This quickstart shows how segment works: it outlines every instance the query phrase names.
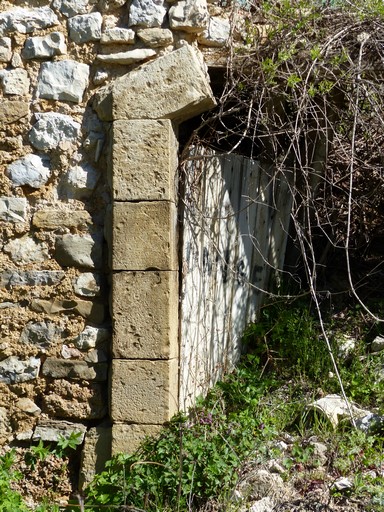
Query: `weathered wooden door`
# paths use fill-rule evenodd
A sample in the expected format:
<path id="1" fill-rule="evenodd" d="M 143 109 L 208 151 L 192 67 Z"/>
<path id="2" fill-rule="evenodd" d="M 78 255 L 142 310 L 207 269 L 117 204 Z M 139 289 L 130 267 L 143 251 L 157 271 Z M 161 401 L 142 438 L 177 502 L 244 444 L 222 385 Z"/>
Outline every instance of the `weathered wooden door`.
<path id="1" fill-rule="evenodd" d="M 235 364 L 241 353 L 241 337 L 247 324 L 255 319 L 267 292 L 271 290 L 271 279 L 279 276 L 283 266 L 291 202 L 288 183 L 269 169 L 263 169 L 258 162 L 242 156 L 229 154 L 215 154 L 209 150 L 200 148 L 194 150 L 185 168 L 185 184 L 182 241 L 182 249 L 180 379 L 180 408 L 185 408 L 193 402 L 196 396 L 206 392 L 215 381 Z"/>

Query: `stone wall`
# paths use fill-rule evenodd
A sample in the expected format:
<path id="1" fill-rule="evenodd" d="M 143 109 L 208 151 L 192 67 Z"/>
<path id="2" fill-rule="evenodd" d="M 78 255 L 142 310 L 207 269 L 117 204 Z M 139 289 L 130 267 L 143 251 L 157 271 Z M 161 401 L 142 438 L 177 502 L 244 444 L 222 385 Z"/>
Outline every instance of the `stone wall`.
<path id="1" fill-rule="evenodd" d="M 0 246 L 0 308 L 1 326 L 0 361 L 0 442 L 54 440 L 62 432 L 80 431 L 86 436 L 83 479 L 97 466 L 94 447 L 103 445 L 105 458 L 111 453 L 111 426 L 112 422 L 112 451 L 132 449 L 143 433 L 157 429 L 178 407 L 178 281 L 176 209 L 177 123 L 214 106 L 203 61 L 197 48 L 209 54 L 224 46 L 229 35 L 229 18 L 217 2 L 198 0 L 167 2 L 159 0 L 30 0 L 13 2 L 2 1 L 0 9 Z"/>

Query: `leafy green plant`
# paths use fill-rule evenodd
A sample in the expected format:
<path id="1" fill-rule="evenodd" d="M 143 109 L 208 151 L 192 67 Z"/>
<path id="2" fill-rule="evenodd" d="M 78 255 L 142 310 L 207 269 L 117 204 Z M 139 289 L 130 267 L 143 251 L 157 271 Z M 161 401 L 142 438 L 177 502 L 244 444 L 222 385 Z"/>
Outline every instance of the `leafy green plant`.
<path id="1" fill-rule="evenodd" d="M 15 460 L 15 453 L 13 449 L 0 457 L 0 512 L 27 512 L 28 510 L 20 494 L 16 491 L 12 489 L 12 482 L 22 479 L 22 474 L 13 468 Z"/>

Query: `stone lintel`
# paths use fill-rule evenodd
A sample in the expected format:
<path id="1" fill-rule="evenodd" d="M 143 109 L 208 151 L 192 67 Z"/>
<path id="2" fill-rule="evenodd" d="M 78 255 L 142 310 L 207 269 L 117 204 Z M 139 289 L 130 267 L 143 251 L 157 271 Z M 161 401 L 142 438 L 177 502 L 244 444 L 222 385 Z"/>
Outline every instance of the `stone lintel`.
<path id="1" fill-rule="evenodd" d="M 111 382 L 111 417 L 114 422 L 145 424 L 156 424 L 160 425 L 169 420 L 178 411 L 178 359 L 164 361 L 138 360 L 126 360 L 114 359 L 112 363 Z"/>
<path id="2" fill-rule="evenodd" d="M 135 359 L 166 359 L 178 357 L 178 271 L 140 271 L 138 272 L 122 272 L 113 274 L 112 295 L 113 342 L 112 350 L 114 358 Z"/>
<path id="3" fill-rule="evenodd" d="M 119 453 L 125 453 L 132 454 L 139 448 L 141 441 L 142 443 L 147 436 L 155 436 L 159 434 L 163 426 L 156 424 L 114 424 L 112 427 L 112 456 L 113 456 Z"/>
<path id="4" fill-rule="evenodd" d="M 176 177 L 178 144 L 171 121 L 165 120 L 123 120 L 115 121 L 112 126 L 113 137 L 112 144 L 111 187 L 114 200 L 121 201 L 154 200 L 164 200 L 175 201 L 176 193 Z"/>
<path id="5" fill-rule="evenodd" d="M 177 211 L 174 203 L 167 201 L 158 201 L 152 202 L 145 201 L 137 203 L 115 202 L 113 206 L 112 251 L 111 270 L 177 270 L 177 256 L 176 235 Z"/>
<path id="6" fill-rule="evenodd" d="M 216 103 L 209 84 L 209 77 L 201 54 L 189 45 L 185 45 L 181 48 L 167 54 L 136 69 L 116 80 L 112 86 L 105 88 L 96 95 L 94 107 L 102 120 L 109 121 L 123 119 L 170 119 L 180 123 L 214 107 Z"/>

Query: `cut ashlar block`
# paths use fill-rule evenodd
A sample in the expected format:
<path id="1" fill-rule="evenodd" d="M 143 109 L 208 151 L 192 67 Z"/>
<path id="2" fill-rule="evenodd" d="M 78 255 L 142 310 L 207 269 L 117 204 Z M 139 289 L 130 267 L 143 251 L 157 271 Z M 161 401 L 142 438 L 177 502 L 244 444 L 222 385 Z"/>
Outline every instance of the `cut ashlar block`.
<path id="1" fill-rule="evenodd" d="M 113 274 L 112 293 L 113 343 L 112 350 L 114 358 L 127 359 L 170 359 L 178 357 L 178 309 L 179 305 L 178 284 L 178 272 L 172 271 L 138 271 L 136 272 L 121 272 Z"/>
<path id="2" fill-rule="evenodd" d="M 149 202 L 145 201 L 136 203 L 115 202 L 113 206 L 111 264 L 113 270 L 177 270 L 177 211 L 174 203 L 167 201 L 159 201 Z"/>
<path id="3" fill-rule="evenodd" d="M 169 420 L 178 411 L 178 359 L 164 361 L 156 360 L 120 360 L 116 359 L 112 361 L 111 382 L 110 389 L 111 393 L 110 402 L 112 422 L 147 424 L 156 424 L 160 425 Z"/>
<path id="4" fill-rule="evenodd" d="M 178 161 L 177 155 L 178 145 L 171 120 L 119 120 L 114 122 L 112 126 L 112 155 L 110 173 L 110 182 L 114 201 L 164 200 L 175 201 L 176 193 L 176 173 Z"/>

